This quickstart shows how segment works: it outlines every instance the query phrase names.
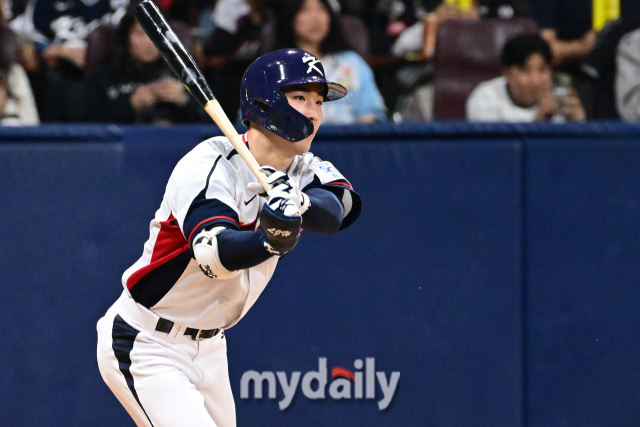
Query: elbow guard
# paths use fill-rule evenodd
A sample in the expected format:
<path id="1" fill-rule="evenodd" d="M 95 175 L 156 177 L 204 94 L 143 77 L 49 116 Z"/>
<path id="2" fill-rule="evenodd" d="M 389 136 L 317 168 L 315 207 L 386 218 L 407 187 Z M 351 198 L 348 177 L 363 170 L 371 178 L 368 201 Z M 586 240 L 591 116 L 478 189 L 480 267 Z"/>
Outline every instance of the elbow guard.
<path id="1" fill-rule="evenodd" d="M 223 266 L 220 260 L 216 236 L 226 228 L 222 227 L 216 227 L 211 230 L 203 230 L 193 239 L 193 251 L 194 257 L 198 263 L 200 268 L 205 275 L 211 278 L 219 279 L 223 280 L 232 278 L 240 274 L 242 270 L 234 271 L 230 271 Z"/>

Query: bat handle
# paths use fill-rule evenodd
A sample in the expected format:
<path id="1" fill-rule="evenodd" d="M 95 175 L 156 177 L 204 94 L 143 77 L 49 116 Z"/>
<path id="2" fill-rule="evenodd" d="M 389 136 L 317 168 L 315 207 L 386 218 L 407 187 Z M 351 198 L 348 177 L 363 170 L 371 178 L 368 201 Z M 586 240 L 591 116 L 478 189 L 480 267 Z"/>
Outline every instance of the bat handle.
<path id="1" fill-rule="evenodd" d="M 234 127 L 231 123 L 217 100 L 213 99 L 206 104 L 204 108 L 207 113 L 214 121 L 230 141 L 238 153 L 246 163 L 253 174 L 266 192 L 272 188 L 266 181 L 260 166 L 244 143 Z"/>

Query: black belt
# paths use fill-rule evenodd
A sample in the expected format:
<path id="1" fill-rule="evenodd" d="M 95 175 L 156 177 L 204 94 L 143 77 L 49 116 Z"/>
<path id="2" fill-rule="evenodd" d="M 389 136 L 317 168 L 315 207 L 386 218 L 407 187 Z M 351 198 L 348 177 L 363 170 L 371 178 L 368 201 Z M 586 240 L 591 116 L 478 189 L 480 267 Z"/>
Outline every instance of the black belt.
<path id="1" fill-rule="evenodd" d="M 184 335 L 190 335 L 193 340 L 199 340 L 211 338 L 215 336 L 220 332 L 219 328 L 207 330 L 190 328 L 188 326 L 185 330 Z M 157 323 L 155 330 L 161 332 L 165 333 L 169 333 L 173 327 L 174 322 L 166 319 L 160 318 Z"/>

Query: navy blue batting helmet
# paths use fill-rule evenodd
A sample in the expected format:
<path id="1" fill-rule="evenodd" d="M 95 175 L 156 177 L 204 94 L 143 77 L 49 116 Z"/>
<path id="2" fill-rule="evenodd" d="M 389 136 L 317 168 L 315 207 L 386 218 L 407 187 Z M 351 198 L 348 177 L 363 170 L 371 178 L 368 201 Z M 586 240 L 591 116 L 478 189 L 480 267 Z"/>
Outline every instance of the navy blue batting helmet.
<path id="1" fill-rule="evenodd" d="M 248 127 L 250 122 L 261 126 L 281 137 L 292 142 L 299 141 L 313 134 L 314 125 L 309 119 L 289 105 L 287 98 L 281 90 L 284 87 L 308 83 L 322 83 L 324 101 L 332 101 L 344 97 L 347 93 L 347 89 L 338 84 L 326 80 L 324 68 L 317 58 L 304 50 L 296 49 L 281 49 L 266 54 L 255 60 L 245 71 L 241 84 L 241 111 L 243 124 Z"/>

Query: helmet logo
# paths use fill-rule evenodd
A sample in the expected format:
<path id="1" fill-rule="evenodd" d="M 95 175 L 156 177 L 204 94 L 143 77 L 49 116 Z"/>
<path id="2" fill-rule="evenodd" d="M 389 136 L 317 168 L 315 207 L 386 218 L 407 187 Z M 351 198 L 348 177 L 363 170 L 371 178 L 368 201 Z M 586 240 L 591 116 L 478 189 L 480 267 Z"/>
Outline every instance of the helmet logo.
<path id="1" fill-rule="evenodd" d="M 315 64 L 320 62 L 318 59 L 311 55 L 307 53 L 306 52 L 302 59 L 303 63 L 307 64 L 309 67 L 307 71 L 307 75 L 308 74 L 313 70 L 314 70 L 324 77 L 323 73 L 320 70 L 320 69 L 315 66 Z"/>

